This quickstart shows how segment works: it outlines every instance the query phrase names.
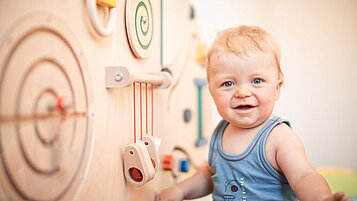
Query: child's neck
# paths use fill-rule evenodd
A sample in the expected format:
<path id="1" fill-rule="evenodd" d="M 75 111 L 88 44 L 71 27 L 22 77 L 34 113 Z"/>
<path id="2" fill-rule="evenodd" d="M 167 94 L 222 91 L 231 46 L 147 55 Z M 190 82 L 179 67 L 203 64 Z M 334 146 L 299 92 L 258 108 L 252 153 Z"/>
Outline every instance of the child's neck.
<path id="1" fill-rule="evenodd" d="M 259 125 L 252 128 L 242 128 L 229 124 L 224 132 L 222 140 L 222 146 L 225 152 L 229 154 L 235 155 L 244 152 L 257 134 L 266 124 L 271 118 L 270 116 L 266 121 Z"/>
<path id="2" fill-rule="evenodd" d="M 232 124 L 229 124 L 227 128 L 228 129 L 232 131 L 232 132 L 237 134 L 238 135 L 249 135 L 250 133 L 254 133 L 254 135 L 258 133 L 274 116 L 272 113 L 263 123 L 262 123 L 256 126 L 248 128 L 243 128 L 236 126 Z"/>

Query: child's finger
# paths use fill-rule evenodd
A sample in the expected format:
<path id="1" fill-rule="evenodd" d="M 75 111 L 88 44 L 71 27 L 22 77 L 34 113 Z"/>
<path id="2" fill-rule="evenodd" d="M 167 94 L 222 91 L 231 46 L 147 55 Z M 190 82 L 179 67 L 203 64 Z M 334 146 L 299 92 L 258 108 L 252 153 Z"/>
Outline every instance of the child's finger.
<path id="1" fill-rule="evenodd" d="M 160 192 L 156 192 L 155 194 L 154 201 L 160 201 L 160 197 L 159 199 L 160 195 Z"/>
<path id="2" fill-rule="evenodd" d="M 344 198 L 344 193 L 342 192 L 336 192 L 338 193 L 334 193 L 333 197 L 338 200 L 340 200 Z"/>
<path id="3" fill-rule="evenodd" d="M 350 199 L 346 198 L 345 199 L 345 195 L 344 192 L 336 192 L 338 193 L 334 193 L 333 196 L 333 200 L 340 201 L 347 201 Z"/>

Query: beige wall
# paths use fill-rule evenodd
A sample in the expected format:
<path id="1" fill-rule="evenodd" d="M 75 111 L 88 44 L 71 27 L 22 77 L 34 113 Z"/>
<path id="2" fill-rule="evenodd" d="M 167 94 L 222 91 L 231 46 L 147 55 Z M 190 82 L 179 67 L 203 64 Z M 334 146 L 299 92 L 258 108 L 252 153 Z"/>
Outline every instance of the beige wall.
<path id="1" fill-rule="evenodd" d="M 196 9 L 198 24 L 204 40 L 211 43 L 217 31 L 222 29 L 241 24 L 256 25 L 261 26 L 273 35 L 280 43 L 282 50 L 282 67 L 285 74 L 286 84 L 283 88 L 280 100 L 278 101 L 275 113 L 290 120 L 294 129 L 301 138 L 305 146 L 308 157 L 314 167 L 326 166 L 339 166 L 357 169 L 357 133 L 355 127 L 357 123 L 357 89 L 354 85 L 357 75 L 357 1 L 349 0 L 335 1 L 331 0 L 299 1 L 285 1 L 281 0 L 259 1 L 226 0 L 222 1 L 204 0 L 193 0 L 192 2 Z"/>

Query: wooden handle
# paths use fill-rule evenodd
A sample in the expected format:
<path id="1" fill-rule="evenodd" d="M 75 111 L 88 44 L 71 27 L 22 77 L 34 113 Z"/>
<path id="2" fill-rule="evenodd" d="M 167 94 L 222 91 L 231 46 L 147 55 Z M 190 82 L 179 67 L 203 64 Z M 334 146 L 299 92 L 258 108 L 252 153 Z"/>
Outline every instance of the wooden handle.
<path id="1" fill-rule="evenodd" d="M 171 75 L 167 72 L 147 73 L 134 73 L 130 72 L 127 68 L 119 66 L 115 66 L 117 67 L 106 67 L 106 88 L 126 87 L 130 86 L 134 83 L 144 83 L 153 84 L 155 88 L 162 89 L 167 88 L 170 86 L 172 79 Z"/>

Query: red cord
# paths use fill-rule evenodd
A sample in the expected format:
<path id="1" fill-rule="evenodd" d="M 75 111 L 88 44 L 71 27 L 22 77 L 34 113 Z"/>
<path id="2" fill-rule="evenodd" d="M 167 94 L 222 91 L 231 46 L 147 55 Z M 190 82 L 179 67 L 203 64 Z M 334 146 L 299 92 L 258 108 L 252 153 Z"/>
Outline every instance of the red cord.
<path id="1" fill-rule="evenodd" d="M 146 88 L 146 94 L 145 99 L 146 97 L 146 109 L 145 107 L 146 111 L 146 134 L 148 134 L 148 104 L 147 91 L 148 93 L 147 87 L 147 83 L 145 84 Z"/>
<path id="2" fill-rule="evenodd" d="M 153 132 L 154 134 L 153 129 L 153 120 L 154 122 L 153 115 L 153 90 L 154 86 L 155 85 L 151 84 L 151 100 L 152 98 L 151 102 L 152 106 L 151 107 L 152 111 L 151 112 L 151 116 L 152 130 L 151 128 L 152 137 L 154 135 Z"/>
<path id="3" fill-rule="evenodd" d="M 140 83 L 140 128 L 141 136 L 140 140 L 142 140 L 142 118 L 143 120 L 142 115 L 142 83 Z"/>
<path id="4" fill-rule="evenodd" d="M 142 140 L 143 134 L 143 118 L 142 111 L 143 113 L 142 98 L 142 83 L 140 83 L 140 91 L 139 95 L 140 103 L 140 129 L 141 135 L 140 139 Z M 134 117 L 134 143 L 136 143 L 136 94 L 135 90 L 136 86 L 136 84 L 134 81 L 133 86 L 133 99 Z M 146 108 L 145 106 L 146 124 L 146 134 L 150 133 L 149 132 L 148 125 L 148 91 L 147 86 L 148 84 L 147 83 L 145 84 L 146 90 L 145 99 Z M 153 115 L 153 104 L 153 90 L 154 86 L 155 85 L 151 84 L 151 132 L 152 136 L 154 136 L 153 127 Z"/>
<path id="5" fill-rule="evenodd" d="M 135 83 L 133 83 L 133 101 L 134 115 L 134 143 L 136 143 L 136 113 L 135 98 Z"/>

